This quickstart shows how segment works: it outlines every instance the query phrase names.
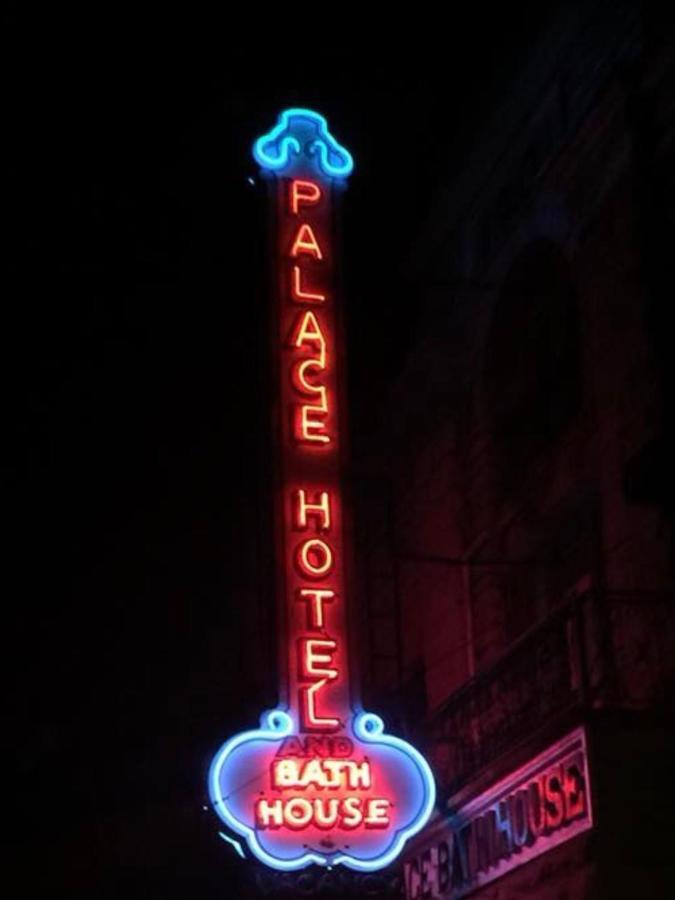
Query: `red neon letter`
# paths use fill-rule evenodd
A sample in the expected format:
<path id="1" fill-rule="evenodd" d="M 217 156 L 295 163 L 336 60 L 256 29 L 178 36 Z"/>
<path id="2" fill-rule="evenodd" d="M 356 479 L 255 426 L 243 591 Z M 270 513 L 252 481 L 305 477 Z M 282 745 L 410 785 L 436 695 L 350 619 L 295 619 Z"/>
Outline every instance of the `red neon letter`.
<path id="1" fill-rule="evenodd" d="M 338 671 L 330 666 L 332 662 L 332 654 L 337 650 L 337 642 L 330 639 L 307 638 L 302 640 L 301 667 L 301 677 L 312 680 L 317 678 L 332 680 L 338 677 Z"/>
<path id="2" fill-rule="evenodd" d="M 292 339 L 293 347 L 300 348 L 306 343 L 312 345 L 319 350 L 319 362 L 322 368 L 325 368 L 326 362 L 326 342 L 316 317 L 311 311 L 307 311 L 298 317 L 295 327 Z"/>
<path id="3" fill-rule="evenodd" d="M 299 591 L 300 600 L 308 601 L 308 629 L 315 631 L 323 629 L 324 625 L 324 616 L 323 603 L 331 601 L 335 595 L 335 591 L 323 589 L 304 588 Z"/>
<path id="4" fill-rule="evenodd" d="M 297 785 L 299 764 L 296 760 L 284 758 L 274 760 L 272 768 L 272 788 L 277 789 L 292 788 Z"/>
<path id="5" fill-rule="evenodd" d="M 300 431 L 299 440 L 310 442 L 329 443 L 331 439 L 326 432 L 326 424 L 322 417 L 326 414 L 327 410 L 321 406 L 306 405 L 300 407 L 300 420 L 299 425 Z"/>
<path id="6" fill-rule="evenodd" d="M 296 493 L 297 504 L 295 522 L 295 526 L 303 530 L 308 527 L 308 517 L 314 517 L 318 520 L 316 526 L 317 530 L 328 531 L 331 525 L 330 503 L 328 491 L 323 491 L 314 497 L 314 503 L 308 503 L 305 489 L 299 489 Z"/>
<path id="7" fill-rule="evenodd" d="M 291 257 L 297 258 L 301 254 L 307 254 L 322 261 L 323 257 L 320 247 L 312 229 L 309 224 L 304 223 L 300 227 L 290 252 Z"/>
<path id="8" fill-rule="evenodd" d="M 348 761 L 348 783 L 350 788 L 355 789 L 369 789 L 371 786 L 371 771 L 369 761 L 364 761 L 359 764 L 353 761 Z"/>
<path id="9" fill-rule="evenodd" d="M 334 798 L 327 799 L 321 798 L 314 799 L 314 824 L 319 828 L 331 829 L 337 824 L 339 800 Z"/>
<path id="10" fill-rule="evenodd" d="M 321 198 L 321 191 L 319 185 L 313 182 L 298 180 L 293 179 L 290 185 L 290 202 L 292 213 L 298 215 L 299 208 L 302 204 L 312 206 L 319 202 Z"/>
<path id="11" fill-rule="evenodd" d="M 297 265 L 293 265 L 292 290 L 292 298 L 298 302 L 315 302 L 317 303 L 324 302 L 326 298 L 325 294 L 312 292 L 303 290 L 301 283 L 301 268 Z"/>
<path id="12" fill-rule="evenodd" d="M 256 806 L 256 818 L 258 827 L 263 828 L 279 828 L 283 823 L 282 801 L 278 799 L 271 801 L 264 799 L 258 799 Z"/>
<path id="13" fill-rule="evenodd" d="M 301 797 L 294 797 L 287 801 L 284 808 L 284 820 L 287 827 L 296 830 L 304 829 L 308 825 L 312 818 L 313 814 L 313 807 L 309 800 Z"/>
<path id="14" fill-rule="evenodd" d="M 303 730 L 336 730 L 340 728 L 341 724 L 339 719 L 331 717 L 321 717 L 317 715 L 316 708 L 316 694 L 329 682 L 326 678 L 308 687 L 302 687 L 299 692 L 300 698 L 300 705 Z"/>
<path id="15" fill-rule="evenodd" d="M 320 578 L 331 572 L 333 565 L 333 554 L 331 549 L 327 543 L 319 539 L 309 539 L 299 546 L 296 558 L 299 567 L 302 572 L 309 577 L 316 578 Z"/>
<path id="16" fill-rule="evenodd" d="M 361 799 L 356 797 L 349 797 L 344 800 L 343 808 L 344 810 L 341 824 L 343 828 L 350 829 L 358 827 L 363 822 L 363 815 L 361 811 Z"/>
<path id="17" fill-rule="evenodd" d="M 366 801 L 366 813 L 365 822 L 366 828 L 386 828 L 390 825 L 388 814 L 389 800 L 372 798 Z"/>
<path id="18" fill-rule="evenodd" d="M 327 411 L 327 391 L 325 386 L 313 384 L 307 380 L 307 374 L 309 370 L 314 369 L 320 372 L 324 367 L 318 359 L 303 359 L 293 367 L 291 379 L 294 387 L 301 394 L 319 395 L 319 404 L 317 404 Z"/>

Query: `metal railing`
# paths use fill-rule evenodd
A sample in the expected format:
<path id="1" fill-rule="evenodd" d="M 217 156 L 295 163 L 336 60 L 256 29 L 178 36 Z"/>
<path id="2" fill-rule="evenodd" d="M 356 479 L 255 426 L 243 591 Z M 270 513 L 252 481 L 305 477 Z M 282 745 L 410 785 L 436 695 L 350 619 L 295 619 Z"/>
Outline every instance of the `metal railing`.
<path id="1" fill-rule="evenodd" d="M 469 777 L 545 725 L 550 725 L 573 712 L 601 708 L 647 709 L 675 704 L 675 602 L 665 594 L 592 591 L 570 601 L 521 637 L 493 666 L 473 678 L 448 698 L 431 719 L 426 730 L 427 751 L 440 781 L 446 789 L 455 789 Z"/>

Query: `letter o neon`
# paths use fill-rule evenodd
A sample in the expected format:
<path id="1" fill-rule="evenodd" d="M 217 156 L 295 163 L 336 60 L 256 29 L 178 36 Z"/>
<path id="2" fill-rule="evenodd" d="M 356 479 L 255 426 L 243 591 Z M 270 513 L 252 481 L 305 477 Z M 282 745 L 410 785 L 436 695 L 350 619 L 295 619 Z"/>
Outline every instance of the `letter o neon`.
<path id="1" fill-rule="evenodd" d="M 333 568 L 333 556 L 332 551 L 328 544 L 319 539 L 310 539 L 302 544 L 299 549 L 298 558 L 298 563 L 302 572 L 308 576 L 318 578 L 327 574 Z M 314 555 L 315 561 L 312 560 L 310 554 Z"/>
<path id="2" fill-rule="evenodd" d="M 287 825 L 292 828 L 303 828 L 307 826 L 311 820 L 313 815 L 313 809 L 310 801 L 303 798 L 292 798 L 286 803 L 284 811 L 284 819 Z"/>

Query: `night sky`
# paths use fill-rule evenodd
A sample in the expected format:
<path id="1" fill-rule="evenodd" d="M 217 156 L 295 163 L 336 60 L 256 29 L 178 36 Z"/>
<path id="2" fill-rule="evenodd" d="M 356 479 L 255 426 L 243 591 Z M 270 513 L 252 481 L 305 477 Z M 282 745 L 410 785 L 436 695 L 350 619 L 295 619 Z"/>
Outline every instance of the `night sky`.
<path id="1" fill-rule="evenodd" d="M 345 198 L 345 277 L 353 431 L 365 427 L 365 410 L 402 363 L 415 323 L 416 296 L 405 267 L 406 253 L 429 204 L 437 178 L 459 161 L 486 108 L 491 88 L 509 75 L 543 17 L 534 6 L 500 12 L 478 3 L 473 14 L 440 26 L 400 23 L 392 33 L 345 24 L 317 38 L 316 49 L 293 50 L 292 31 L 276 36 L 271 21 L 261 37 L 253 26 L 222 28 L 196 21 L 167 23 L 82 19 L 73 13 L 47 19 L 33 9 L 14 15 L 6 39 L 12 49 L 4 112 L 7 147 L 9 289 L 3 303 L 4 431 L 3 465 L 8 530 L 4 600 L 10 745 L 4 776 L 14 799 L 5 814 L 21 879 L 77 897 L 227 897 L 243 866 L 216 836 L 216 819 L 202 810 L 208 761 L 220 742 L 238 728 L 250 726 L 274 696 L 274 660 L 266 662 L 253 689 L 241 681 L 247 662 L 240 604 L 255 594 L 269 569 L 270 461 L 266 198 L 249 151 L 252 140 L 272 125 L 280 108 L 298 104 L 317 108 L 356 157 L 356 170 Z"/>

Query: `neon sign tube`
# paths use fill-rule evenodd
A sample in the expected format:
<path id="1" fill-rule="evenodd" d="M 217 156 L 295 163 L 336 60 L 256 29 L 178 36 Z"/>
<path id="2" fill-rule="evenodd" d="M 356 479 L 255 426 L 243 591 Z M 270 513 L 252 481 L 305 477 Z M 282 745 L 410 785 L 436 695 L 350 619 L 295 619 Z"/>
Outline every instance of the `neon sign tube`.
<path id="1" fill-rule="evenodd" d="M 280 504 L 276 515 L 282 549 L 279 561 L 281 605 L 284 623 L 279 708 L 263 714 L 260 729 L 244 732 L 225 742 L 214 758 L 209 775 L 209 791 L 214 810 L 233 833 L 244 838 L 250 852 L 263 863 L 283 871 L 315 864 L 330 866 L 340 864 L 362 871 L 380 869 L 395 860 L 406 840 L 425 826 L 435 803 L 435 785 L 427 762 L 409 743 L 385 733 L 381 718 L 362 709 L 350 667 L 348 616 L 349 589 L 346 562 L 348 548 L 342 487 L 343 439 L 340 409 L 343 379 L 338 324 L 339 308 L 335 285 L 334 199 L 353 167 L 352 155 L 331 136 L 325 118 L 310 110 L 290 109 L 282 113 L 276 126 L 254 143 L 253 155 L 272 180 L 277 235 L 277 336 L 279 351 L 279 405 Z"/>

